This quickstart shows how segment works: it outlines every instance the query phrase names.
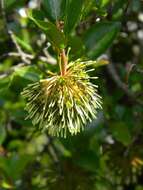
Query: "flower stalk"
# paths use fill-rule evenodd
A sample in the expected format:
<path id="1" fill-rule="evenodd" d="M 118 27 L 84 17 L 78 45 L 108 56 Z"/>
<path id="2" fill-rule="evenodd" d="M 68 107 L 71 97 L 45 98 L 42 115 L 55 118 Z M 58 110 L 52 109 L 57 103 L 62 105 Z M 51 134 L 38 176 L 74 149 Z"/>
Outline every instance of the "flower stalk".
<path id="1" fill-rule="evenodd" d="M 61 49 L 60 52 L 60 60 L 59 58 L 60 62 L 59 61 L 60 68 L 61 76 L 64 76 L 66 73 L 67 68 L 68 60 L 65 49 Z M 57 20 L 56 25 L 59 31 L 60 30 L 62 33 L 63 31 L 64 23 L 62 21 L 58 21 Z"/>
<path id="2" fill-rule="evenodd" d="M 64 76 L 66 73 L 67 69 L 68 59 L 65 52 L 65 49 L 62 49 L 60 54 L 61 66 L 61 76 Z"/>

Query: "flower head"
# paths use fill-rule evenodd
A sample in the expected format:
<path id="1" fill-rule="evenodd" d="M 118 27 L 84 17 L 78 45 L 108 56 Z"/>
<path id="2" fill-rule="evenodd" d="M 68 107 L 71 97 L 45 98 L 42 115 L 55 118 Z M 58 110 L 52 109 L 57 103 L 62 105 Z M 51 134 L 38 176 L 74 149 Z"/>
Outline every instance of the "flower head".
<path id="1" fill-rule="evenodd" d="M 70 62 L 67 67 L 67 71 L 64 76 L 60 75 L 53 76 L 53 77 L 41 80 L 33 84 L 29 84 L 24 90 L 22 94 L 27 100 L 26 110 L 29 112 L 28 118 L 32 119 L 34 125 L 38 124 L 41 130 L 48 130 L 49 135 L 66 137 L 68 131 L 73 135 L 83 130 L 87 123 L 91 121 L 96 118 L 97 114 L 97 108 L 100 108 L 101 106 L 100 96 L 97 93 L 97 86 L 90 82 L 90 78 L 85 69 L 86 65 L 92 64 L 92 62 L 81 62 L 79 59 L 75 62 Z"/>

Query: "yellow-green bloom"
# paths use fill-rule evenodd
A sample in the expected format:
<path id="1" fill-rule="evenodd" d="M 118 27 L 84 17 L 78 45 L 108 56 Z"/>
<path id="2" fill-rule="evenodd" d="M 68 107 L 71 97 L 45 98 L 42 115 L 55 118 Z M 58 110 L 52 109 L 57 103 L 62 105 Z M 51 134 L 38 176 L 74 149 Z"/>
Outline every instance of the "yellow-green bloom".
<path id="1" fill-rule="evenodd" d="M 96 118 L 97 114 L 97 108 L 100 108 L 101 106 L 100 96 L 97 93 L 97 86 L 90 82 L 90 78 L 85 70 L 86 65 L 92 64 L 92 62 L 82 62 L 78 59 L 77 61 L 69 63 L 67 67 L 67 71 L 64 76 L 58 75 L 45 79 L 39 81 L 33 84 L 29 84 L 21 94 L 26 98 L 27 102 L 26 109 L 29 113 L 28 118 L 32 119 L 34 125 L 38 124 L 41 130 L 48 130 L 49 135 L 66 137 L 68 131 L 73 135 L 83 130 L 87 123 L 91 121 Z"/>

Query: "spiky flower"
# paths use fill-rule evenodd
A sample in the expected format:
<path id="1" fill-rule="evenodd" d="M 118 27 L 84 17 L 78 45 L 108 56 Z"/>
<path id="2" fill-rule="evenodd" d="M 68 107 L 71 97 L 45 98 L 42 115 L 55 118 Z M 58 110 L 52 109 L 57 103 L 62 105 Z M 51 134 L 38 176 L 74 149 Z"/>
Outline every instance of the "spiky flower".
<path id="1" fill-rule="evenodd" d="M 88 76 L 88 71 L 84 71 L 86 66 L 92 64 L 92 62 L 81 62 L 79 59 L 75 62 L 70 62 L 67 66 L 67 71 L 64 76 L 60 75 L 53 76 L 53 77 L 42 80 L 33 84 L 29 84 L 24 90 L 22 94 L 27 100 L 28 102 L 25 109 L 29 112 L 28 118 L 32 119 L 34 125 L 38 124 L 41 130 L 48 130 L 49 135 L 66 137 L 68 131 L 73 135 L 83 130 L 87 123 L 91 121 L 96 118 L 97 114 L 97 108 L 101 108 L 101 103 L 99 95 L 97 93 L 97 86 L 91 83 L 90 80 L 91 77 Z"/>

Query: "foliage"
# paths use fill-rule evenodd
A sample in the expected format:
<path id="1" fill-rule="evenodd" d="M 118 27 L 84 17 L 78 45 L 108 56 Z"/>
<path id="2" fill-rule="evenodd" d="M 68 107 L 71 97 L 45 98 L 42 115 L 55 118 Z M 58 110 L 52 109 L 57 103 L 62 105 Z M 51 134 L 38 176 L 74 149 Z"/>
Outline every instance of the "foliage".
<path id="1" fill-rule="evenodd" d="M 143 59 L 141 49 L 143 45 L 143 32 L 141 27 L 143 20 L 142 10 L 143 6 L 140 0 L 128 0 L 130 1 L 118 0 L 113 1 L 105 0 L 43 0 L 39 1 L 31 0 L 24 0 L 20 1 L 12 0 L 5 1 L 1 0 L 0 3 L 0 72 L 0 189 L 35 190 L 52 190 L 56 189 L 67 190 L 75 189 L 80 190 L 110 190 L 114 189 L 125 190 L 139 190 L 143 189 L 142 177 L 143 175 L 143 129 L 143 97 L 142 99 L 143 81 L 142 75 Z M 84 61 L 93 60 L 93 64 L 89 66 L 90 71 L 90 78 L 98 76 L 97 80 L 92 80 L 92 83 L 99 86 L 99 93 L 102 97 L 102 102 L 103 109 L 98 112 L 97 119 L 88 124 L 85 131 L 72 137 L 68 135 L 67 139 L 51 137 L 47 132 L 39 132 L 32 124 L 31 120 L 24 120 L 28 113 L 24 110 L 26 102 L 20 94 L 26 86 L 32 83 L 36 83 L 50 76 L 54 76 L 62 70 L 64 73 L 64 58 L 61 61 L 63 49 L 68 56 L 68 60 L 72 63 L 79 59 Z M 85 73 L 80 69 L 76 75 L 80 76 L 81 72 Z M 58 65 L 59 59 L 61 62 L 60 68 Z M 55 94 L 58 93 L 55 89 Z"/>

